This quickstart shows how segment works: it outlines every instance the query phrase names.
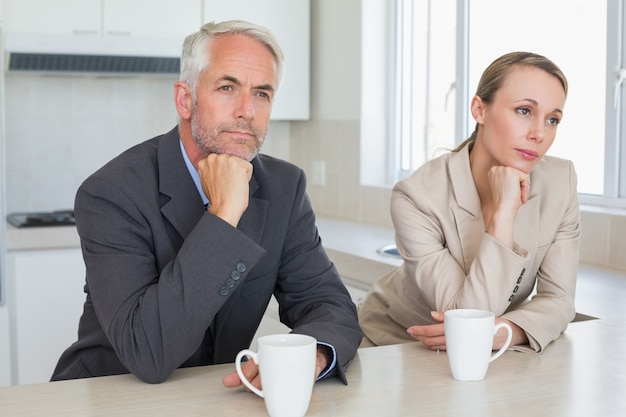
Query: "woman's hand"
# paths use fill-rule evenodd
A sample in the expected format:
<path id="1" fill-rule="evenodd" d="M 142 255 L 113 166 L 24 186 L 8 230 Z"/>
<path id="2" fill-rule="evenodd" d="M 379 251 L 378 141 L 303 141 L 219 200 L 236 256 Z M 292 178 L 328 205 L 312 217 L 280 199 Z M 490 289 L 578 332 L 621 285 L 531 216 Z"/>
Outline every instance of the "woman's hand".
<path id="1" fill-rule="evenodd" d="M 421 342 L 432 350 L 446 350 L 445 334 L 444 327 L 444 313 L 432 311 L 431 316 L 440 323 L 429 325 L 412 326 L 406 330 L 413 338 Z M 509 320 L 502 318 L 496 318 L 495 323 L 503 322 L 509 324 L 513 331 L 512 339 L 510 345 L 511 346 L 528 345 L 528 339 L 526 333 L 518 326 Z M 499 329 L 494 339 L 493 345 L 492 349 L 497 350 L 501 348 L 506 340 L 506 329 Z"/>
<path id="2" fill-rule="evenodd" d="M 432 350 L 446 350 L 444 330 L 444 312 L 438 312 L 432 311 L 431 316 L 438 322 L 437 324 L 413 326 L 407 329 L 407 333 L 417 340 L 421 342 Z"/>
<path id="3" fill-rule="evenodd" d="M 497 240 L 510 249 L 513 249 L 513 224 L 518 211 L 522 204 L 526 203 L 530 186 L 530 178 L 528 174 L 514 168 L 502 166 L 494 166 L 489 170 L 488 175 L 492 198 L 493 206 L 493 210 L 486 226 L 486 231 Z"/>
<path id="4" fill-rule="evenodd" d="M 510 347 L 514 346 L 527 345 L 529 342 L 526 333 L 518 326 L 512 322 L 506 319 L 502 318 L 496 318 L 495 321 L 496 324 L 503 322 L 509 324 L 512 330 L 512 337 Z M 494 339 L 493 348 L 495 351 L 501 348 L 506 340 L 507 333 L 505 329 L 499 329 Z"/>

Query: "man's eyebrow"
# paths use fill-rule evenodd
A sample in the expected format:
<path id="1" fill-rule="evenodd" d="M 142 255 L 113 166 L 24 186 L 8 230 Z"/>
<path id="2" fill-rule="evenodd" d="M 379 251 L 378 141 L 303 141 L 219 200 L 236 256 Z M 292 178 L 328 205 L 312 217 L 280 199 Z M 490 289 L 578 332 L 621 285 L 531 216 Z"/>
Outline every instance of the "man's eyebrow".
<path id="1" fill-rule="evenodd" d="M 236 77 L 227 75 L 225 75 L 221 77 L 222 82 L 223 81 L 227 81 L 233 83 L 237 85 L 241 85 L 241 83 Z"/>
<path id="2" fill-rule="evenodd" d="M 237 85 L 241 85 L 241 84 L 240 80 L 233 76 L 227 75 L 221 76 L 221 80 L 230 82 Z M 274 88 L 272 85 L 268 84 L 261 84 L 263 85 L 256 86 L 253 88 L 263 90 L 265 91 L 274 92 Z"/>

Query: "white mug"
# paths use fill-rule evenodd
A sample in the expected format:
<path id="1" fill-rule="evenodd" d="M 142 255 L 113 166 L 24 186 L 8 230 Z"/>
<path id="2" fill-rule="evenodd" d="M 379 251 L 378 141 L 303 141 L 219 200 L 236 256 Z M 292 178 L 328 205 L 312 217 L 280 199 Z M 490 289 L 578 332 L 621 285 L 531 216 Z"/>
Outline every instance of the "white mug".
<path id="1" fill-rule="evenodd" d="M 305 335 L 291 333 L 262 336 L 257 341 L 257 353 L 246 348 L 238 353 L 235 362 L 237 372 L 244 385 L 256 394 L 264 399 L 267 411 L 271 417 L 301 417 L 305 415 L 309 405 L 315 378 L 317 342 L 315 338 Z M 245 355 L 252 358 L 259 367 L 262 390 L 257 389 L 247 379 L 242 371 L 241 361 Z"/>
<path id="2" fill-rule="evenodd" d="M 444 314 L 444 324 L 446 343 L 446 349 L 453 378 L 462 381 L 479 381 L 485 378 L 489 363 L 501 356 L 509 346 L 512 336 L 512 329 L 508 324 L 504 323 L 495 324 L 495 314 L 486 310 L 466 309 L 447 310 Z M 503 347 L 496 352 L 492 353 L 493 340 L 495 335 L 500 328 L 507 328 L 507 337 Z"/>

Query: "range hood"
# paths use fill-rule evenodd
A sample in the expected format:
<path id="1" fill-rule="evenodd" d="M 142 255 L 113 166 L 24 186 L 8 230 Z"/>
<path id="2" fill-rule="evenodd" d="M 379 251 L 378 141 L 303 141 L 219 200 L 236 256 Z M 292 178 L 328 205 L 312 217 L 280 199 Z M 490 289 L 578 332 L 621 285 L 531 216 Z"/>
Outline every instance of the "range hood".
<path id="1" fill-rule="evenodd" d="M 153 39 L 123 36 L 32 35 L 4 33 L 4 50 L 6 54 L 6 71 L 11 72 L 47 74 L 122 75 L 175 75 L 179 74 L 181 43 L 170 39 Z"/>

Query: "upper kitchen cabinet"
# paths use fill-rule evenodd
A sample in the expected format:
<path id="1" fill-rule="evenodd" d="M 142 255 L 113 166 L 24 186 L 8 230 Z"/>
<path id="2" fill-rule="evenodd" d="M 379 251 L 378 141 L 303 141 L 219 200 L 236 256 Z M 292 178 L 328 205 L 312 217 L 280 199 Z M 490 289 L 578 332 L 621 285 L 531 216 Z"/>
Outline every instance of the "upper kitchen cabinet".
<path id="1" fill-rule="evenodd" d="M 152 38 L 170 38 L 179 39 L 181 43 L 188 34 L 198 30 L 201 24 L 201 0 L 103 0 L 103 34 L 108 35 L 128 35 Z"/>
<path id="2" fill-rule="evenodd" d="M 235 19 L 246 20 L 262 25 L 270 29 L 278 40 L 284 53 L 286 62 L 284 76 L 277 93 L 273 107 L 272 120 L 305 120 L 309 118 L 310 112 L 310 0 L 231 0 L 227 1 L 219 0 L 203 0 L 203 22 Z"/>
<path id="3" fill-rule="evenodd" d="M 201 0 L 4 0 L 5 32 L 10 33 L 58 35 L 84 35 L 127 36 L 157 38 L 173 38 L 182 41 L 187 34 L 197 29 L 201 22 Z"/>
<path id="4" fill-rule="evenodd" d="M 56 0 L 52 1 L 40 0 L 4 0 L 4 31 L 8 33 L 35 34 L 99 34 L 101 25 L 101 0 Z"/>

